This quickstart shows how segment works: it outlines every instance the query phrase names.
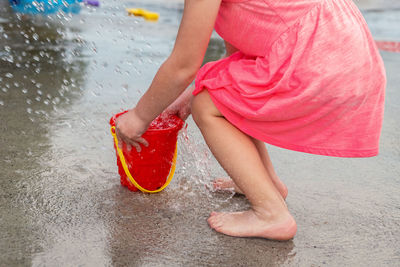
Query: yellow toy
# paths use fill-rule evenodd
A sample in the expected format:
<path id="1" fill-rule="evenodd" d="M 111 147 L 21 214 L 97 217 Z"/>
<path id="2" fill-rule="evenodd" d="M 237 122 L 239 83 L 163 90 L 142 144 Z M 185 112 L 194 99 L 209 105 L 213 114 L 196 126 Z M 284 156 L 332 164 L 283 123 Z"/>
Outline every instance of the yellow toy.
<path id="1" fill-rule="evenodd" d="M 128 15 L 140 16 L 145 18 L 146 20 L 150 20 L 154 21 L 158 20 L 159 16 L 159 14 L 155 12 L 151 12 L 144 9 L 136 8 L 132 8 L 130 9 L 126 9 L 128 13 Z"/>

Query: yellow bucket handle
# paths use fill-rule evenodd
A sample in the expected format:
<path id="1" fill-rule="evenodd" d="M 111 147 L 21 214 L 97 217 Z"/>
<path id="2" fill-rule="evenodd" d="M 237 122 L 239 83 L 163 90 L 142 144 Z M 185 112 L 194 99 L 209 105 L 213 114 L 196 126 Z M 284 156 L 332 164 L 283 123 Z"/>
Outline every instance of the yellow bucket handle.
<path id="1" fill-rule="evenodd" d="M 118 140 L 116 136 L 115 130 L 115 126 L 111 126 L 111 133 L 114 138 L 116 148 L 123 168 L 125 172 L 132 184 L 140 190 L 140 191 L 148 193 L 156 193 L 161 191 L 167 187 L 171 181 L 175 171 L 176 166 L 177 152 L 177 145 L 176 143 L 174 154 L 172 161 L 172 165 L 167 179 L 164 185 L 158 189 L 154 190 L 148 190 L 140 186 L 135 180 L 132 176 L 130 172 L 126 163 L 125 156 L 124 158 L 123 151 L 119 148 L 118 144 Z"/>

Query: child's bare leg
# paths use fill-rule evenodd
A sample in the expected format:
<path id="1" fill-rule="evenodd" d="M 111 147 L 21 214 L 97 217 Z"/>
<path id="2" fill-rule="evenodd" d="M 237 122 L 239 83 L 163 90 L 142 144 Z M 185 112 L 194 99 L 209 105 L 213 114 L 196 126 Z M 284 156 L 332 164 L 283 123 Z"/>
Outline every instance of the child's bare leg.
<path id="1" fill-rule="evenodd" d="M 276 173 L 266 147 L 262 141 L 252 138 L 252 140 L 256 146 L 263 163 L 269 174 L 275 186 L 278 190 L 283 198 L 286 199 L 288 192 L 286 185 L 281 181 Z M 213 184 L 215 189 L 220 190 L 233 190 L 240 194 L 244 194 L 235 184 L 231 179 L 227 178 L 217 178 Z"/>
<path id="2" fill-rule="evenodd" d="M 192 114 L 214 156 L 249 200 L 252 206 L 250 210 L 242 212 L 226 213 L 221 213 L 213 212 L 208 220 L 209 225 L 217 231 L 231 236 L 250 237 L 250 236 L 261 237 L 278 240 L 286 240 L 290 239 L 295 235 L 297 228 L 295 221 L 289 212 L 285 203 L 282 197 L 274 185 L 270 176 L 263 163 L 256 146 L 250 137 L 239 130 L 224 118 L 214 105 L 207 91 L 204 91 L 195 97 L 192 103 Z"/>

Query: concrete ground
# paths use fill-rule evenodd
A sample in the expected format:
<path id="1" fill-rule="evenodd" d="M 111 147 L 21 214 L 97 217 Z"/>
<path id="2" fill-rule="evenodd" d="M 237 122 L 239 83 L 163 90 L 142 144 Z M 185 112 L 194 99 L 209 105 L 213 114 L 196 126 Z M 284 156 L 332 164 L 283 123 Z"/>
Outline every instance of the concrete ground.
<path id="1" fill-rule="evenodd" d="M 79 15 L 44 18 L 14 15 L 5 0 L 0 2 L 0 235 L 0 266 L 324 266 L 400 266 L 400 78 L 400 53 L 382 52 L 388 79 L 385 116 L 379 156 L 365 159 L 332 158 L 305 154 L 268 146 L 278 173 L 289 188 L 288 205 L 298 223 L 298 233 L 292 241 L 278 242 L 255 238 L 233 238 L 209 230 L 206 220 L 211 210 L 241 210 L 249 207 L 244 197 L 212 192 L 208 186 L 213 177 L 224 174 L 209 152 L 193 122 L 189 119 L 188 131 L 179 138 L 179 153 L 177 171 L 171 185 L 162 193 L 151 195 L 131 192 L 120 186 L 108 123 L 109 118 L 121 109 L 131 107 L 146 89 L 158 67 L 172 49 L 183 6 L 181 0 L 141 0 L 137 1 L 101 1 L 101 8 L 84 7 Z M 376 40 L 387 41 L 400 41 L 400 2 L 386 0 L 355 1 L 362 10 Z M 126 15 L 125 7 L 141 7 L 161 13 L 159 22 L 150 22 Z M 206 60 L 216 59 L 224 53 L 222 40 L 213 34 Z"/>

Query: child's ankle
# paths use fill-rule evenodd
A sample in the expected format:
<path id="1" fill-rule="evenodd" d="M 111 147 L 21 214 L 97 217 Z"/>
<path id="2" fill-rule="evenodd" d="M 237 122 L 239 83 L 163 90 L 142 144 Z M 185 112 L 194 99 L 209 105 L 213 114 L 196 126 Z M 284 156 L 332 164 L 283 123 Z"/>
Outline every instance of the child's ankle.
<path id="1" fill-rule="evenodd" d="M 266 209 L 268 208 L 262 207 L 252 206 L 252 209 L 258 218 L 265 220 L 269 220 L 278 221 L 285 220 L 291 217 L 292 217 L 288 210 L 285 206 L 283 207 L 271 209 Z"/>

